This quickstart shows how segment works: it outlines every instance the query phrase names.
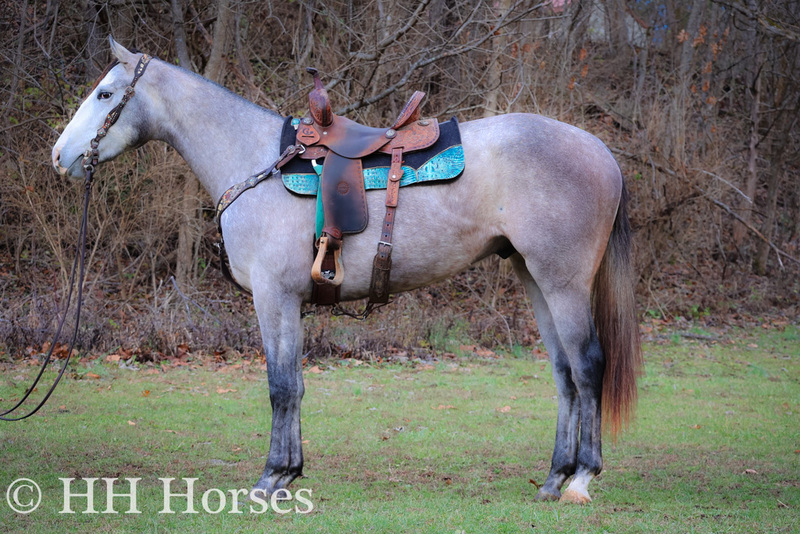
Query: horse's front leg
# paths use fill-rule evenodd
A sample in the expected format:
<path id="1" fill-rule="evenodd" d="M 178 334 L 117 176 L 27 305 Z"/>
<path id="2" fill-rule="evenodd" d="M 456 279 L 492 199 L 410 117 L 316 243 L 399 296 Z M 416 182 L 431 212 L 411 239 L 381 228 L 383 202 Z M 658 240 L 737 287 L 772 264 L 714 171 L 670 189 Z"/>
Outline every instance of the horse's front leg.
<path id="1" fill-rule="evenodd" d="M 275 286 L 254 292 L 254 299 L 262 335 L 266 358 L 270 400 L 272 408 L 272 421 L 269 453 L 263 474 L 252 489 L 267 496 L 279 489 L 287 487 L 295 478 L 302 475 L 303 461 L 300 416 L 301 401 L 304 393 L 302 370 L 302 344 L 301 301 L 299 296 L 273 293 Z"/>

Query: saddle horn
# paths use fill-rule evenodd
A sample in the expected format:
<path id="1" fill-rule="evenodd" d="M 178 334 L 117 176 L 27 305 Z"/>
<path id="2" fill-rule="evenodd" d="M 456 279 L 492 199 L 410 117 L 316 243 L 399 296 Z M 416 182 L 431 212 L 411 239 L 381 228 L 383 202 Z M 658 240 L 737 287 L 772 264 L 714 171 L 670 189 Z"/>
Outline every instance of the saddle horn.
<path id="1" fill-rule="evenodd" d="M 327 92 L 322 83 L 317 69 L 308 66 L 307 72 L 313 75 L 314 81 L 314 88 L 309 94 L 309 108 L 312 119 L 318 124 L 323 127 L 327 127 L 331 125 L 333 121 L 333 114 Z"/>

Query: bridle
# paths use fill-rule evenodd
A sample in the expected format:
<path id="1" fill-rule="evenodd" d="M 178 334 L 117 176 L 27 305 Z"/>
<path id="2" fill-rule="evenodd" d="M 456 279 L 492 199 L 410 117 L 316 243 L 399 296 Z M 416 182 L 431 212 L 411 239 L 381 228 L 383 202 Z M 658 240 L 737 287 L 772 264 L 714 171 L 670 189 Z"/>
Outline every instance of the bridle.
<path id="1" fill-rule="evenodd" d="M 0 421 L 19 421 L 34 415 L 47 401 L 60 381 L 70 360 L 77 337 L 82 306 L 88 210 L 92 182 L 95 169 L 99 162 L 99 142 L 107 135 L 108 131 L 117 121 L 124 107 L 135 93 L 134 87 L 144 73 L 152 57 L 143 54 L 136 67 L 132 81 L 126 88 L 121 101 L 107 115 L 104 123 L 90 142 L 90 147 L 84 154 L 83 165 L 85 172 L 85 188 L 82 214 L 76 254 L 72 267 L 69 282 L 69 289 L 63 315 L 59 322 L 52 342 L 37 376 L 22 398 L 11 408 L 0 413 Z M 74 287 L 76 268 L 78 272 L 78 285 L 75 324 L 65 360 L 54 382 L 38 405 L 28 413 L 21 416 L 11 416 L 26 400 L 34 390 L 50 361 L 64 325 L 71 301 Z"/>

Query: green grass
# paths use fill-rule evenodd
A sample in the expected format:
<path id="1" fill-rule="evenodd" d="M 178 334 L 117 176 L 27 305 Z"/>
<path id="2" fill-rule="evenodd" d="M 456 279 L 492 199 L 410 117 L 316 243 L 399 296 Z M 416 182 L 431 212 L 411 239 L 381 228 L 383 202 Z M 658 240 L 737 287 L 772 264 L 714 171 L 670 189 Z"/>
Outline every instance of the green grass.
<path id="1" fill-rule="evenodd" d="M 262 470 L 268 443 L 269 406 L 264 365 L 201 366 L 160 371 L 145 367 L 135 372 L 97 361 L 77 366 L 77 377 L 64 382 L 40 414 L 25 422 L 0 424 L 0 530 L 12 532 L 466 532 L 798 532 L 800 518 L 800 332 L 790 325 L 784 332 L 731 333 L 718 342 L 670 337 L 663 344 L 646 345 L 647 374 L 640 382 L 640 400 L 634 425 L 616 444 L 605 443 L 605 471 L 589 487 L 595 502 L 585 507 L 533 502 L 537 486 L 547 477 L 557 408 L 549 363 L 513 354 L 496 359 L 465 357 L 431 365 L 336 365 L 319 374 L 307 372 L 303 417 L 307 477 L 295 481 L 291 489 L 309 488 L 314 508 L 311 514 L 213 514 L 203 511 L 201 497 L 207 489 L 249 489 Z M 141 514 L 62 514 L 63 477 L 140 477 L 136 500 Z M 163 514 L 162 477 L 196 477 L 195 514 Z M 20 476 L 35 480 L 44 493 L 40 507 L 28 516 L 12 512 L 5 501 L 6 487 Z M 0 386 L 3 407 L 22 393 L 34 369 L 17 367 L 5 370 Z M 95 509 L 106 509 L 105 484 L 95 482 Z M 113 508 L 125 513 L 130 501 L 117 498 Z M 86 499 L 73 497 L 72 509 L 85 510 Z M 175 498 L 171 508 L 185 510 L 185 500 Z M 72 491 L 85 491 L 85 481 L 76 480 Z M 173 492 L 187 489 L 180 480 L 173 482 Z M 219 505 L 218 496 L 211 494 L 210 508 Z M 119 482 L 114 491 L 125 492 L 128 486 Z"/>

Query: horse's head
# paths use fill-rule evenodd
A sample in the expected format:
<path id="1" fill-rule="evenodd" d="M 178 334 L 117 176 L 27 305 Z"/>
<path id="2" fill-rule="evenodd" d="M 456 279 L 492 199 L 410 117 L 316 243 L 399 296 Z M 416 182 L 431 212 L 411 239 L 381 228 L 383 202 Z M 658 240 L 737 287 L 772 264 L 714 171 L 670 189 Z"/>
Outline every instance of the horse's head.
<path id="1" fill-rule="evenodd" d="M 131 52 L 109 37 L 112 52 L 116 59 L 98 81 L 62 133 L 52 150 L 52 162 L 55 168 L 60 174 L 75 178 L 83 176 L 83 158 L 98 130 L 103 124 L 107 115 L 122 99 L 126 88 L 132 80 L 138 61 L 142 54 Z M 109 130 L 98 146 L 100 162 L 107 161 L 117 156 L 126 149 L 140 143 L 143 137 L 143 126 L 145 122 L 145 108 L 142 104 L 143 97 L 136 94 L 125 107 L 118 120 Z M 141 92 L 141 87 L 137 85 L 137 93 Z"/>

